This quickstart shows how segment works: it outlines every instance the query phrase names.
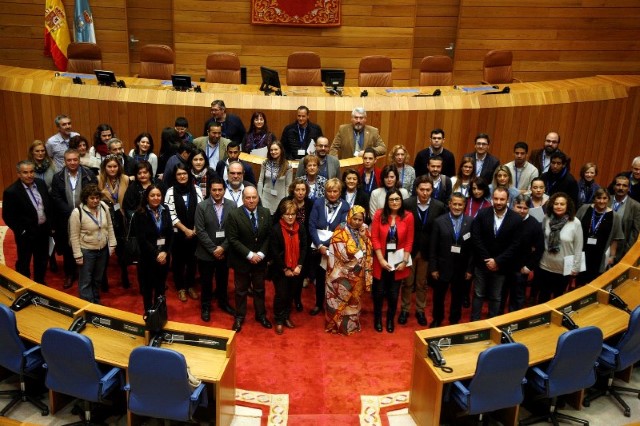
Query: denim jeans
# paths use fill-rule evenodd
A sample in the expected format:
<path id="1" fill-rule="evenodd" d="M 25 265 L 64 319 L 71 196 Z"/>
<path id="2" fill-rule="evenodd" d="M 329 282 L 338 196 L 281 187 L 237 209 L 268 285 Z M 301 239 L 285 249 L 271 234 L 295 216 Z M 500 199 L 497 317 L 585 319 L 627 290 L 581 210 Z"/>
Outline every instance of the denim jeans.
<path id="1" fill-rule="evenodd" d="M 498 272 L 493 272 L 483 268 L 476 267 L 474 273 L 475 277 L 474 292 L 472 306 L 471 320 L 475 321 L 480 319 L 483 305 L 485 300 L 488 300 L 488 318 L 498 315 L 501 298 L 502 288 L 505 281 L 505 274 Z"/>
<path id="2" fill-rule="evenodd" d="M 81 249 L 83 256 L 83 262 L 79 272 L 79 297 L 92 303 L 100 303 L 100 289 L 102 278 L 108 262 L 108 245 L 99 250 Z"/>

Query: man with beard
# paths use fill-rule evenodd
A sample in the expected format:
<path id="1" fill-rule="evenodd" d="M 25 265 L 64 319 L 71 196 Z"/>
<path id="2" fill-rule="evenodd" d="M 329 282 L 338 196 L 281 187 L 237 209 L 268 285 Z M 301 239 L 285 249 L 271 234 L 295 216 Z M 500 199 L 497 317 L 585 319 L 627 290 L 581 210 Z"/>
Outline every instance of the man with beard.
<path id="1" fill-rule="evenodd" d="M 541 175 L 549 170 L 550 160 L 551 153 L 563 152 L 559 150 L 560 138 L 559 134 L 556 132 L 550 132 L 545 136 L 544 147 L 540 149 L 533 150 L 530 157 L 532 163 L 538 170 L 540 175 Z"/>
<path id="2" fill-rule="evenodd" d="M 223 100 L 214 100 L 211 104 L 210 115 L 211 113 L 211 118 L 206 122 L 204 127 L 203 136 L 207 136 L 211 124 L 215 122 L 220 123 L 222 130 L 222 137 L 223 137 L 241 144 L 247 130 L 239 117 L 233 114 L 226 112 L 226 107 Z"/>
<path id="3" fill-rule="evenodd" d="M 559 150 L 550 155 L 549 171 L 541 175 L 541 177 L 545 183 L 545 193 L 550 196 L 558 192 L 564 192 L 573 200 L 574 205 L 578 205 L 579 197 L 579 188 L 576 180 L 569 171 L 569 161 L 567 156 Z"/>
<path id="4" fill-rule="evenodd" d="M 59 132 L 49 138 L 46 143 L 46 147 L 47 153 L 51 159 L 55 162 L 56 170 L 61 170 L 65 165 L 64 154 L 69 148 L 69 142 L 70 138 L 79 134 L 79 133 L 72 131 L 72 126 L 71 119 L 65 115 L 58 115 L 54 120 Z"/>
<path id="5" fill-rule="evenodd" d="M 228 178 L 226 182 L 226 190 L 223 197 L 230 200 L 238 207 L 242 206 L 243 202 L 242 198 L 242 194 L 245 187 L 253 186 L 250 182 L 244 181 L 244 166 L 238 161 L 233 161 L 229 164 L 227 172 Z"/>
<path id="6" fill-rule="evenodd" d="M 620 260 L 635 243 L 638 239 L 640 232 L 640 204 L 630 196 L 630 179 L 624 172 L 615 177 L 614 192 L 614 196 L 610 201 L 610 206 L 617 215 L 620 215 L 622 222 L 622 228 L 625 239 L 618 245 L 618 249 L 616 253 L 616 262 Z"/>
<path id="7" fill-rule="evenodd" d="M 320 126 L 314 123 L 309 120 L 309 109 L 305 106 L 300 106 L 297 110 L 297 118 L 295 122 L 290 124 L 285 127 L 282 134 L 281 141 L 285 149 L 286 158 L 290 160 L 299 160 L 307 155 L 307 150 L 311 141 L 317 142 L 318 138 L 324 135 Z"/>
<path id="8" fill-rule="evenodd" d="M 207 162 L 207 166 L 215 170 L 221 160 L 225 160 L 227 156 L 227 147 L 231 140 L 222 137 L 222 126 L 218 123 L 213 123 L 209 126 L 208 135 L 206 136 L 202 136 L 194 139 L 193 143 L 195 147 L 204 151 Z"/>
<path id="9" fill-rule="evenodd" d="M 626 175 L 629 179 L 629 196 L 636 201 L 640 203 L 640 156 L 638 156 L 633 159 L 632 164 L 631 171 L 623 172 L 617 175 Z M 608 188 L 609 193 L 613 195 L 616 193 L 614 187 L 615 183 L 615 179 L 611 183 Z"/>
<path id="10" fill-rule="evenodd" d="M 243 179 L 255 186 L 256 182 L 253 170 L 249 163 L 239 159 L 241 150 L 240 147 L 240 143 L 232 141 L 226 145 L 226 160 L 220 160 L 214 168 L 217 174 L 225 181 L 229 180 L 228 173 L 228 166 L 233 162 L 239 162 L 243 167 L 244 171 L 244 175 Z"/>
<path id="11" fill-rule="evenodd" d="M 377 128 L 367 125 L 366 126 L 367 118 L 366 110 L 362 107 L 355 107 L 352 112 L 350 124 L 344 124 L 340 126 L 338 131 L 331 146 L 330 153 L 340 159 L 344 159 L 362 156 L 366 148 L 373 147 L 376 152 L 376 156 L 379 157 L 386 154 L 387 149 L 381 137 Z"/>
<path id="12" fill-rule="evenodd" d="M 337 178 L 340 171 L 340 164 L 338 158 L 332 155 L 328 155 L 329 149 L 329 142 L 327 138 L 321 135 L 316 142 L 316 155 L 319 159 L 318 171 L 318 175 L 324 177 L 328 180 L 332 178 Z M 300 161 L 296 174 L 296 177 L 301 177 L 305 175 L 305 169 Z"/>

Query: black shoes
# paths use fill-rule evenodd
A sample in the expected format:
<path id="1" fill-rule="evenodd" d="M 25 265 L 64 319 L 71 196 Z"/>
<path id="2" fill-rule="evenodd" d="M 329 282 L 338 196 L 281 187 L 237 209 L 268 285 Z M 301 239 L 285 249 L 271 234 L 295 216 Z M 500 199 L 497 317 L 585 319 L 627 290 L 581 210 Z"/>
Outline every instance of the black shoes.
<path id="1" fill-rule="evenodd" d="M 72 287 L 73 283 L 73 277 L 69 276 L 67 276 L 64 281 L 63 288 L 66 289 Z M 108 290 L 108 287 L 107 288 Z"/>
<path id="2" fill-rule="evenodd" d="M 386 327 L 386 331 L 389 333 L 393 333 L 394 331 L 394 319 L 392 318 L 388 319 L 387 320 Z"/>
<path id="3" fill-rule="evenodd" d="M 286 319 L 284 325 L 288 328 L 292 329 L 295 328 L 295 324 L 289 319 Z"/>
<path id="4" fill-rule="evenodd" d="M 201 311 L 201 319 L 205 322 L 209 322 L 210 320 L 210 310 L 211 310 L 209 306 L 202 306 Z"/>
<path id="5" fill-rule="evenodd" d="M 442 322 L 443 321 L 433 320 L 430 325 L 429 327 L 432 328 L 436 328 L 441 326 Z"/>
<path id="6" fill-rule="evenodd" d="M 470 307 L 470 299 L 468 295 L 465 295 L 463 299 L 462 307 L 465 308 L 465 309 Z"/>
<path id="7" fill-rule="evenodd" d="M 420 326 L 427 326 L 428 323 L 426 318 L 424 312 L 416 312 L 416 317 L 417 321 Z"/>
<path id="8" fill-rule="evenodd" d="M 316 306 L 309 312 L 311 316 L 315 316 L 319 314 L 322 310 L 322 308 Z"/>
<path id="9" fill-rule="evenodd" d="M 383 331 L 382 322 L 381 318 L 375 318 L 374 323 L 374 327 L 377 332 L 381 332 Z"/>
<path id="10" fill-rule="evenodd" d="M 235 309 L 230 306 L 229 304 L 225 303 L 219 303 L 218 305 L 220 310 L 232 316 L 235 316 Z"/>
<path id="11" fill-rule="evenodd" d="M 301 302 L 296 302 L 295 304 L 295 308 L 297 312 L 302 312 L 303 310 L 303 306 Z"/>
<path id="12" fill-rule="evenodd" d="M 263 327 L 267 329 L 271 329 L 272 328 L 272 324 L 271 323 L 266 317 L 261 317 L 263 318 L 258 318 L 256 319 Z"/>
<path id="13" fill-rule="evenodd" d="M 401 311 L 401 312 L 398 318 L 398 324 L 403 325 L 407 324 L 409 313 L 408 311 Z"/>
<path id="14" fill-rule="evenodd" d="M 232 330 L 238 333 L 241 331 L 243 323 L 243 320 L 236 318 L 234 321 L 232 328 Z"/>

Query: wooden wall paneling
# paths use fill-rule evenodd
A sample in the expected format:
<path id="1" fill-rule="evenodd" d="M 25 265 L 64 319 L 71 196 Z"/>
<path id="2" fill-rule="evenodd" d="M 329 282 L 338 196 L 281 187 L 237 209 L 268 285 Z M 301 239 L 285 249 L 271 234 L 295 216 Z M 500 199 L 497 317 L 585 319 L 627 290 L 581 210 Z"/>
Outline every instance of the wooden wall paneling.
<path id="1" fill-rule="evenodd" d="M 147 44 L 163 44 L 174 48 L 173 29 L 173 14 L 174 12 L 172 0 L 156 0 L 152 1 L 140 0 L 126 0 L 127 27 L 128 35 L 134 36 L 139 42 L 130 44 L 129 58 L 130 66 L 129 72 L 131 76 L 139 72 L 139 65 L 140 59 L 139 54 L 141 47 Z M 195 12 L 190 19 L 194 19 L 198 16 Z"/>

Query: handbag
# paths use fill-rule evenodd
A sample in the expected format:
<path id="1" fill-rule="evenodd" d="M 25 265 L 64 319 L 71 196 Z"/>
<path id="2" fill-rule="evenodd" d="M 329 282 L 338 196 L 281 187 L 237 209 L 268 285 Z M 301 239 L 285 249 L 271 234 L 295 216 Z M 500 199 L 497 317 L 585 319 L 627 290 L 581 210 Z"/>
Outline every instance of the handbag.
<path id="1" fill-rule="evenodd" d="M 125 239 L 124 260 L 126 265 L 134 264 L 138 263 L 140 256 L 140 251 L 136 235 L 132 231 L 135 215 L 132 217 L 128 227 L 127 233 Z"/>
<path id="2" fill-rule="evenodd" d="M 163 295 L 159 295 L 153 305 L 143 316 L 147 330 L 152 333 L 157 333 L 161 331 L 165 325 L 167 321 L 167 312 L 166 297 Z"/>

